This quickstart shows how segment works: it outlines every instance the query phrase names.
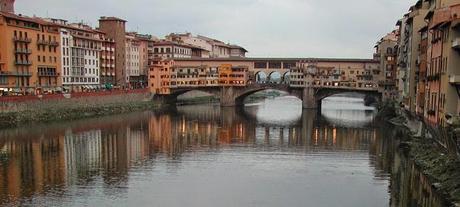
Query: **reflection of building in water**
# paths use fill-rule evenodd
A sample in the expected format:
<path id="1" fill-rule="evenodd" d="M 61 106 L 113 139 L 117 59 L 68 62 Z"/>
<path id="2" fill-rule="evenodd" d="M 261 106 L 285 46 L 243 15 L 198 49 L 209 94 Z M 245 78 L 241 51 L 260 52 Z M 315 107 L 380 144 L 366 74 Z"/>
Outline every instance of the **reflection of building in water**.
<path id="1" fill-rule="evenodd" d="M 101 130 L 96 130 L 86 131 L 78 133 L 74 133 L 70 130 L 65 132 L 65 158 L 68 175 L 67 177 L 72 184 L 75 181 L 81 176 L 86 176 L 85 174 L 95 170 L 101 165 L 101 154 L 102 150 L 101 135 Z"/>
<path id="2" fill-rule="evenodd" d="M 50 187 L 59 188 L 63 186 L 67 175 L 66 172 L 64 154 L 64 136 L 53 134 L 46 136 L 40 135 L 37 137 L 28 137 L 33 135 L 28 133 L 28 136 L 9 138 L 1 148 L 0 167 L 0 198 L 4 198 L 9 200 L 4 200 L 0 199 L 0 203 L 15 201 L 20 198 L 32 196 L 34 194 L 44 192 L 46 186 Z"/>
<path id="3" fill-rule="evenodd" d="M 356 150 L 366 150 L 368 146 L 370 141 L 374 135 L 374 130 L 370 129 L 362 129 L 344 128 L 340 128 L 332 126 L 325 126 L 323 127 L 315 128 L 314 133 L 311 139 L 312 146 L 335 147 L 339 149 Z"/>
<path id="4" fill-rule="evenodd" d="M 251 143 L 255 142 L 255 137 L 256 129 L 255 131 L 256 123 L 247 120 L 239 116 L 235 108 L 222 108 L 220 116 L 221 116 L 221 125 L 219 131 L 218 140 L 220 144 L 244 143 Z"/>
<path id="5" fill-rule="evenodd" d="M 451 206 L 444 200 L 443 200 L 441 195 L 437 193 L 428 179 L 420 170 L 418 170 L 414 162 L 401 153 L 396 153 L 391 172 L 391 193 L 390 206 L 395 207 L 418 206 L 440 207 L 447 206 Z"/>
<path id="6" fill-rule="evenodd" d="M 149 153 L 148 140 L 144 129 L 134 122 L 127 125 L 124 121 L 117 123 L 107 123 L 102 125 L 98 122 L 92 123 L 77 124 L 73 127 L 64 126 L 55 128 L 41 128 L 26 130 L 13 130 L 7 133 L 2 133 L 0 137 L 0 204 L 13 202 L 52 190 L 56 192 L 63 192 L 58 189 L 64 189 L 66 185 L 71 185 L 77 182 L 90 182 L 94 176 L 103 175 L 105 182 L 120 185 L 120 181 L 126 179 L 127 171 L 135 162 L 144 159 Z"/>

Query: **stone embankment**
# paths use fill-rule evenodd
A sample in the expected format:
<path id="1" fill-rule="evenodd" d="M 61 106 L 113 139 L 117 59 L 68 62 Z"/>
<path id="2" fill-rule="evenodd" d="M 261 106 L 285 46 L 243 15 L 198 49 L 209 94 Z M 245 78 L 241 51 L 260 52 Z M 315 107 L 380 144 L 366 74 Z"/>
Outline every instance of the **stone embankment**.
<path id="1" fill-rule="evenodd" d="M 460 160 L 458 150 L 449 149 L 446 144 L 446 137 L 442 137 L 442 133 L 443 129 L 439 127 L 432 127 L 408 113 L 403 110 L 396 108 L 391 105 L 387 105 L 381 108 L 379 118 L 383 119 L 396 126 L 397 133 L 397 138 L 401 139 L 400 148 L 407 154 L 409 158 L 413 160 L 419 169 L 429 180 L 435 190 L 448 202 L 450 206 L 460 206 Z M 451 134 L 448 138 L 453 140 L 455 135 Z"/>
<path id="2" fill-rule="evenodd" d="M 129 112 L 152 109 L 162 106 L 160 102 L 154 102 L 150 93 L 146 90 L 137 90 L 123 91 L 118 91 L 97 92 L 89 93 L 59 94 L 51 95 L 20 97 L 0 97 L 0 127 L 13 127 L 21 124 L 25 124 L 33 122 L 42 122 L 62 120 L 68 120 Z"/>

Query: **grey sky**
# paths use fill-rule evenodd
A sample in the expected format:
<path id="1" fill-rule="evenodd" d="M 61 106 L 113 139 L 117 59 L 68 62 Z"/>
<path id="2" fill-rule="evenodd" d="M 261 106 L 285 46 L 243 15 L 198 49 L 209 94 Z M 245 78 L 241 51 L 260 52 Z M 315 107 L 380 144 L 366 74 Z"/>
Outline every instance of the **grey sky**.
<path id="1" fill-rule="evenodd" d="M 97 19 L 101 16 L 116 16 L 128 20 L 128 29 L 161 37 L 172 32 L 189 32 L 208 36 L 228 42 L 241 45 L 250 51 L 249 56 L 262 57 L 341 57 L 370 58 L 372 55 L 374 43 L 382 36 L 393 29 L 397 19 L 407 11 L 409 7 L 416 0 L 122 0 L 16 0 L 16 12 L 31 16 L 33 15 L 66 19 L 72 22 L 84 22 L 97 27 Z"/>

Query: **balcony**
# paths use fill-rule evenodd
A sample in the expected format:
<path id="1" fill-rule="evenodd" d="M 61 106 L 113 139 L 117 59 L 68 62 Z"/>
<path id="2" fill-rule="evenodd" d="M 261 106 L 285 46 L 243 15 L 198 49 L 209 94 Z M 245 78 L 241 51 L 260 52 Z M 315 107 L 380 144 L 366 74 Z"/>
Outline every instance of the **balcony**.
<path id="1" fill-rule="evenodd" d="M 18 65 L 24 65 L 28 66 L 32 65 L 32 62 L 30 61 L 15 61 L 15 64 Z"/>
<path id="2" fill-rule="evenodd" d="M 29 72 L 22 72 L 6 71 L 0 71 L 0 76 L 17 76 L 19 77 L 24 76 L 29 77 L 33 75 Z"/>
<path id="3" fill-rule="evenodd" d="M 57 47 L 58 45 L 59 47 L 59 42 L 55 41 L 51 41 L 50 40 L 49 45 Z"/>
<path id="4" fill-rule="evenodd" d="M 460 75 L 453 75 L 449 76 L 449 83 L 453 85 L 460 85 Z"/>
<path id="5" fill-rule="evenodd" d="M 15 53 L 18 54 L 31 54 L 31 50 L 29 49 L 23 49 L 19 48 L 15 50 Z"/>
<path id="6" fill-rule="evenodd" d="M 37 44 L 40 45 L 47 45 L 50 43 L 47 41 L 42 39 L 38 39 L 40 40 L 37 40 Z"/>
<path id="7" fill-rule="evenodd" d="M 59 73 L 51 72 L 38 72 L 38 76 L 41 77 L 58 77 L 59 75 Z"/>
<path id="8" fill-rule="evenodd" d="M 13 37 L 13 41 L 18 42 L 22 42 L 29 43 L 31 42 L 31 38 L 23 37 Z"/>
<path id="9" fill-rule="evenodd" d="M 452 48 L 459 50 L 460 48 L 460 38 L 458 37 L 454 39 L 452 43 Z"/>

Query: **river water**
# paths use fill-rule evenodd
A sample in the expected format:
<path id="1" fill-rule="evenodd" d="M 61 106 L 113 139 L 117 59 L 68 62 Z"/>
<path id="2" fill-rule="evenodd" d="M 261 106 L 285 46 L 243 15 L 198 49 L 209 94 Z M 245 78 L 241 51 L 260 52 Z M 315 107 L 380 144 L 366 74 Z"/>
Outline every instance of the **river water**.
<path id="1" fill-rule="evenodd" d="M 222 108 L 212 105 L 184 106 L 158 112 L 142 112 L 83 120 L 28 126 L 0 131 L 0 205 L 11 206 L 211 206 L 315 206 L 322 207 L 341 206 L 345 207 L 370 206 L 442 206 L 442 201 L 431 188 L 429 182 L 399 150 L 390 130 L 374 120 L 376 113 L 374 108 L 364 106 L 362 99 L 354 98 L 332 97 L 322 102 L 323 111 L 302 110 L 300 101 L 293 97 L 282 97 L 248 105 L 243 108 Z"/>

